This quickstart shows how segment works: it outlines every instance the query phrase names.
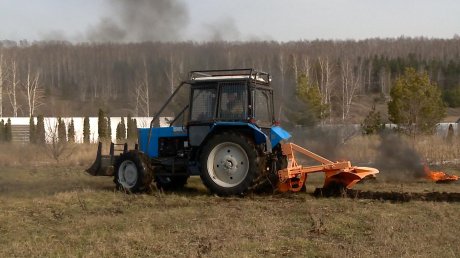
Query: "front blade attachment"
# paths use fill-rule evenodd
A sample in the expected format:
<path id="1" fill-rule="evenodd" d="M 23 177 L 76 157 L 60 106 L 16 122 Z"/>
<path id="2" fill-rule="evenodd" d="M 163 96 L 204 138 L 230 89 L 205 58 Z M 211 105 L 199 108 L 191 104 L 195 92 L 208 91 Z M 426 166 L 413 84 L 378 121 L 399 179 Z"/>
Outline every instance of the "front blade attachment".
<path id="1" fill-rule="evenodd" d="M 95 176 L 112 176 L 113 174 L 113 165 L 114 159 L 113 150 L 114 146 L 112 142 L 110 149 L 110 155 L 102 155 L 102 142 L 99 142 L 95 161 L 93 163 L 86 171 L 89 174 Z"/>

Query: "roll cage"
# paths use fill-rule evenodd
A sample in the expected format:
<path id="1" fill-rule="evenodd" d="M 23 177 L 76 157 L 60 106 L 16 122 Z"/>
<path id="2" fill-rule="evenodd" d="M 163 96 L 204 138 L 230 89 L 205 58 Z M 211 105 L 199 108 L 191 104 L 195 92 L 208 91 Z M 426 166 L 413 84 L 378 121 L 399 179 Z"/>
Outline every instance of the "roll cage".
<path id="1" fill-rule="evenodd" d="M 190 101 L 189 99 L 190 107 L 188 125 L 200 124 L 221 121 L 251 122 L 256 124 L 260 127 L 270 127 L 274 122 L 273 99 L 273 91 L 270 85 L 271 78 L 268 73 L 260 72 L 250 69 L 237 69 L 235 70 L 228 70 L 194 71 L 190 72 L 190 78 L 189 82 L 191 86 Z M 239 103 L 237 105 L 231 103 L 231 101 Z M 229 110 L 233 107 L 236 111 Z"/>

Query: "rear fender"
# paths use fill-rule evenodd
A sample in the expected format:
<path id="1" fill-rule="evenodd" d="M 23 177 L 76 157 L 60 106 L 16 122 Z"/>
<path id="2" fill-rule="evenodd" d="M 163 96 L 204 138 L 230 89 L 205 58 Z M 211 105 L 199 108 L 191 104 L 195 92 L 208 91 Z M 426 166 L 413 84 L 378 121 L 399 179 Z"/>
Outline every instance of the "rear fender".
<path id="1" fill-rule="evenodd" d="M 213 125 L 210 129 L 210 134 L 213 134 L 219 131 L 226 130 L 233 130 L 235 131 L 242 130 L 246 132 L 251 136 L 254 141 L 255 144 L 257 145 L 265 143 L 270 144 L 271 142 L 267 135 L 263 132 L 256 126 L 250 123 L 236 122 L 218 122 Z M 271 150 L 271 145 L 270 148 L 267 148 Z"/>
<path id="2" fill-rule="evenodd" d="M 262 130 L 255 125 L 250 123 L 238 122 L 218 122 L 208 126 L 201 126 L 200 130 L 200 137 L 195 137 L 193 131 L 189 129 L 190 138 L 200 139 L 190 146 L 199 146 L 207 139 L 212 135 L 220 131 L 227 130 L 244 130 L 245 132 L 249 132 L 249 134 L 257 145 L 266 143 L 267 147 L 267 151 L 270 152 L 278 144 L 282 141 L 288 139 L 292 136 L 281 127 L 277 126 L 270 128 L 270 136 L 266 135 Z"/>
<path id="3" fill-rule="evenodd" d="M 289 139 L 291 136 L 288 132 L 281 127 L 277 126 L 275 126 L 271 128 L 270 133 L 270 139 L 273 147 L 274 147 L 282 141 L 285 140 Z"/>
<path id="4" fill-rule="evenodd" d="M 222 131 L 232 130 L 235 131 L 242 131 L 247 134 L 253 139 L 256 144 L 261 144 L 266 142 L 268 138 L 261 130 L 254 125 L 249 123 L 239 122 L 215 122 L 217 123 L 209 124 L 197 125 L 189 126 L 188 130 L 189 136 L 189 140 L 190 146 L 194 147 L 198 147 L 200 146 L 213 135 Z"/>

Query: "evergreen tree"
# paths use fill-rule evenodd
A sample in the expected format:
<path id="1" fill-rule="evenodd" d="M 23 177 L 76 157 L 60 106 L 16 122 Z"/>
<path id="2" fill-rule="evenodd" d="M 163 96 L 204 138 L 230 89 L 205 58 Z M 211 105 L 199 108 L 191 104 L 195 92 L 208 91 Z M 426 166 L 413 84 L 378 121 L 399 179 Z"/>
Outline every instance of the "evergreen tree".
<path id="1" fill-rule="evenodd" d="M 65 123 L 63 119 L 59 117 L 58 120 L 58 141 L 61 143 L 67 142 L 67 132 Z"/>
<path id="2" fill-rule="evenodd" d="M 29 142 L 32 143 L 36 143 L 35 134 L 35 123 L 34 118 L 35 117 L 31 116 L 29 122 Z"/>
<path id="3" fill-rule="evenodd" d="M 133 140 L 134 138 L 133 120 L 130 113 L 129 115 L 128 113 L 127 122 L 127 139 L 129 140 Z"/>
<path id="4" fill-rule="evenodd" d="M 122 140 L 126 139 L 126 126 L 124 121 L 124 117 L 121 117 L 121 123 L 120 121 L 121 125 L 120 127 L 121 131 L 121 138 Z"/>
<path id="5" fill-rule="evenodd" d="M 363 134 L 367 134 L 368 135 L 377 133 L 383 129 L 384 127 L 384 123 L 382 122 L 381 115 L 379 111 L 376 111 L 376 109 L 375 105 L 373 105 L 371 110 L 365 118 L 363 122 L 362 124 L 361 122 L 361 127 Z"/>
<path id="6" fill-rule="evenodd" d="M 120 121 L 117 126 L 116 131 L 116 139 L 122 141 L 126 139 L 126 129 L 124 119 L 125 118 L 121 117 Z"/>
<path id="7" fill-rule="evenodd" d="M 11 142 L 12 140 L 12 129 L 11 120 L 9 117 L 5 126 L 5 141 L 7 142 Z"/>
<path id="8" fill-rule="evenodd" d="M 125 140 L 126 138 L 126 126 L 124 121 L 124 117 L 121 117 L 120 126 L 120 138 L 121 140 Z"/>
<path id="9" fill-rule="evenodd" d="M 388 105 L 389 120 L 397 125 L 403 131 L 409 134 L 414 135 L 421 133 L 432 133 L 437 125 L 445 115 L 445 108 L 441 96 L 441 92 L 437 85 L 431 82 L 426 72 L 418 73 L 414 68 L 406 68 L 404 74 L 397 79 L 390 92 L 391 100 Z"/>
<path id="10" fill-rule="evenodd" d="M 90 143 L 90 126 L 89 117 L 85 117 L 83 123 L 83 142 L 86 143 Z"/>
<path id="11" fill-rule="evenodd" d="M 112 134 L 111 123 L 110 116 L 107 116 L 107 139 L 111 141 L 112 139 Z"/>
<path id="12" fill-rule="evenodd" d="M 105 112 L 101 109 L 99 109 L 98 116 L 98 133 L 99 141 L 104 141 L 108 139 L 107 124 L 107 118 L 106 120 Z"/>
<path id="13" fill-rule="evenodd" d="M 71 143 L 75 143 L 75 131 L 74 122 L 73 118 L 72 118 L 70 123 L 68 127 L 68 135 L 67 133 L 68 138 L 68 142 Z"/>
<path id="14" fill-rule="evenodd" d="M 120 139 L 121 141 L 121 123 L 118 123 L 116 129 L 116 137 L 117 143 Z"/>
<path id="15" fill-rule="evenodd" d="M 132 135 L 133 133 L 133 140 L 137 140 L 138 136 L 138 132 L 137 121 L 136 119 L 133 119 L 133 126 L 132 126 L 134 131 L 133 131 Z"/>
<path id="16" fill-rule="evenodd" d="M 443 93 L 443 98 L 447 105 L 454 108 L 460 107 L 460 86 L 458 86 L 454 89 L 445 90 Z"/>
<path id="17" fill-rule="evenodd" d="M 38 115 L 37 118 L 37 124 L 35 130 L 35 137 L 36 143 L 40 144 L 44 144 L 45 142 L 45 130 L 44 119 L 43 115 Z"/>
<path id="18" fill-rule="evenodd" d="M 0 122 L 0 143 L 5 141 L 5 123 L 3 119 L 1 119 Z"/>
<path id="19" fill-rule="evenodd" d="M 322 104 L 321 95 L 318 85 L 311 83 L 307 75 L 302 73 L 297 79 L 297 83 L 295 95 L 295 100 L 288 104 L 290 110 L 286 110 L 287 115 L 290 121 L 298 125 L 313 125 L 327 117 L 328 105 Z"/>

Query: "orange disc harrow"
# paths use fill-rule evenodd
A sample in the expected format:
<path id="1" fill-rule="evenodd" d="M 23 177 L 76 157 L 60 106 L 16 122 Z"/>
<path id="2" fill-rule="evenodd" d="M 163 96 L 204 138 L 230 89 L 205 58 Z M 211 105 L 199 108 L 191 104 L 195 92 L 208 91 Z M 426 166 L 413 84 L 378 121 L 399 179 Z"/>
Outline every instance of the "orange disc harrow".
<path id="1" fill-rule="evenodd" d="M 324 172 L 326 177 L 323 188 L 337 185 L 348 188 L 352 188 L 357 183 L 367 177 L 374 177 L 379 172 L 377 169 L 368 167 L 358 167 L 352 166 L 350 161 L 341 161 L 333 162 L 312 152 L 293 143 L 287 143 L 282 145 L 282 152 L 287 158 L 288 163 L 287 167 L 278 171 L 279 180 L 278 189 L 281 192 L 285 192 L 289 191 L 296 192 L 301 190 L 307 178 L 307 174 L 312 173 Z M 295 157 L 295 153 L 299 153 L 304 155 L 321 163 L 320 165 L 312 166 L 303 166 L 298 164 Z"/>

